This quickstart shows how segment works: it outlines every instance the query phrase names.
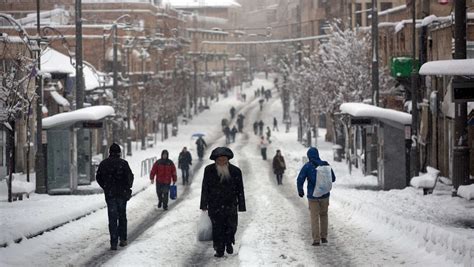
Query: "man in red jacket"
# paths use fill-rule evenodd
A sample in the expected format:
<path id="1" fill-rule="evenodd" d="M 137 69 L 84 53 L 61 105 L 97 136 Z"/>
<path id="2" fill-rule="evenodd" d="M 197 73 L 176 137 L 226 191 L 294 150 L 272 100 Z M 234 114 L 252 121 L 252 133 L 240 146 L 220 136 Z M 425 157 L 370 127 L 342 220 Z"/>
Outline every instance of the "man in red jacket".
<path id="1" fill-rule="evenodd" d="M 161 159 L 155 162 L 152 168 L 150 175 L 150 179 L 152 184 L 156 181 L 156 190 L 158 197 L 158 208 L 163 207 L 164 211 L 168 209 L 168 196 L 171 182 L 173 182 L 173 186 L 177 180 L 176 169 L 174 163 L 169 159 L 169 155 L 167 150 L 163 150 L 161 154 Z"/>

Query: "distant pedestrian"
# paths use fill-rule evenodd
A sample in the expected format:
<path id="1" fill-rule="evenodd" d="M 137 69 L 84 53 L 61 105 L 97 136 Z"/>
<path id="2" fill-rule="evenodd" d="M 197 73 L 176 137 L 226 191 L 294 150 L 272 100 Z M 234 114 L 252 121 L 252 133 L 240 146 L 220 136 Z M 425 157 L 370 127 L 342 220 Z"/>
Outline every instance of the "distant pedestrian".
<path id="1" fill-rule="evenodd" d="M 244 102 L 246 102 L 246 94 L 244 93 L 243 92 L 242 97 Z"/>
<path id="2" fill-rule="evenodd" d="M 189 151 L 188 152 L 186 147 L 183 147 L 183 148 L 179 155 L 178 160 L 178 168 L 180 168 L 182 173 L 182 180 L 183 185 L 189 184 L 189 169 L 191 164 L 192 166 L 192 157 Z"/>
<path id="3" fill-rule="evenodd" d="M 244 122 L 245 116 L 241 114 L 240 114 L 236 117 L 238 117 L 237 122 L 238 127 L 238 131 L 241 133 L 243 129 L 244 125 Z"/>
<path id="4" fill-rule="evenodd" d="M 261 119 L 258 124 L 259 131 L 259 135 L 261 136 L 263 135 L 263 131 L 264 123 Z"/>
<path id="5" fill-rule="evenodd" d="M 284 158 L 281 154 L 281 150 L 277 150 L 272 162 L 273 170 L 276 176 L 277 182 L 278 185 L 282 185 L 282 180 L 283 174 L 286 169 L 286 166 Z"/>
<path id="6" fill-rule="evenodd" d="M 197 153 L 200 161 L 202 161 L 204 152 L 204 149 L 207 148 L 207 145 L 205 141 L 202 137 L 203 136 L 199 136 L 199 137 L 196 142 L 197 148 Z"/>
<path id="7" fill-rule="evenodd" d="M 264 85 L 263 87 L 262 85 L 260 94 L 263 98 L 264 97 L 265 91 Z"/>
<path id="8" fill-rule="evenodd" d="M 221 120 L 221 126 L 223 130 L 226 126 L 227 126 L 229 122 L 228 123 L 228 119 L 224 118 Z"/>
<path id="9" fill-rule="evenodd" d="M 260 144 L 259 144 L 261 152 L 262 158 L 263 160 L 267 160 L 267 152 L 266 154 L 267 150 L 268 142 L 266 141 L 264 136 L 261 136 Z"/>
<path id="10" fill-rule="evenodd" d="M 205 167 L 202 187 L 200 209 L 208 212 L 212 225 L 212 230 L 213 246 L 216 252 L 214 257 L 222 257 L 224 254 L 224 250 L 229 254 L 233 254 L 233 244 L 235 244 L 235 234 L 237 230 L 238 222 L 238 211 L 242 212 L 246 211 L 244 188 L 241 170 L 236 166 L 228 162 L 233 158 L 233 153 L 228 147 L 218 147 L 212 151 L 210 158 L 216 162 Z"/>
<path id="11" fill-rule="evenodd" d="M 223 130 L 223 132 L 225 136 L 226 140 L 226 144 L 230 144 L 231 140 L 231 130 L 229 126 L 225 126 Z"/>
<path id="12" fill-rule="evenodd" d="M 232 106 L 230 110 L 231 119 L 234 119 L 235 115 L 236 109 Z"/>
<path id="13" fill-rule="evenodd" d="M 171 183 L 175 184 L 177 180 L 176 169 L 174 164 L 169 158 L 169 154 L 167 150 L 163 150 L 161 154 L 161 158 L 155 162 L 152 168 L 150 175 L 150 179 L 152 184 L 156 181 L 156 192 L 159 200 L 158 204 L 158 208 L 163 207 L 164 211 L 168 209 L 168 197 Z"/>
<path id="14" fill-rule="evenodd" d="M 279 131 L 278 128 L 278 122 L 275 116 L 273 119 L 273 131 Z"/>
<path id="15" fill-rule="evenodd" d="M 134 176 L 127 161 L 120 158 L 121 152 L 120 146 L 113 142 L 109 149 L 109 157 L 101 162 L 96 173 L 96 179 L 101 188 L 103 189 L 107 206 L 109 225 L 110 240 L 111 250 L 117 250 L 117 243 L 122 247 L 127 246 L 127 224 L 126 207 L 127 201 L 131 198 Z"/>
<path id="16" fill-rule="evenodd" d="M 318 150 L 314 147 L 310 147 L 307 152 L 307 156 L 309 160 L 302 168 L 297 178 L 297 188 L 299 197 L 304 197 L 304 191 L 303 186 L 306 180 L 307 182 L 307 196 L 309 204 L 311 219 L 313 246 L 319 246 L 320 242 L 327 243 L 328 229 L 328 211 L 330 192 L 332 186 L 332 182 L 335 182 L 336 178 L 334 173 L 327 162 L 320 159 Z"/>
<path id="17" fill-rule="evenodd" d="M 255 136 L 256 135 L 258 135 L 258 131 L 259 123 L 260 122 L 256 121 L 253 123 L 253 128 Z"/>
<path id="18" fill-rule="evenodd" d="M 232 128 L 230 133 L 231 135 L 231 140 L 232 138 L 231 142 L 234 143 L 235 143 L 235 138 L 238 131 L 236 127 L 234 125 L 233 128 Z"/>
<path id="19" fill-rule="evenodd" d="M 263 98 L 259 100 L 259 106 L 261 112 L 263 109 L 263 105 L 265 100 Z"/>
<path id="20" fill-rule="evenodd" d="M 266 134 L 267 140 L 270 144 L 271 142 L 270 138 L 271 136 L 271 132 L 270 127 L 266 126 L 268 127 L 265 129 L 267 129 Z"/>

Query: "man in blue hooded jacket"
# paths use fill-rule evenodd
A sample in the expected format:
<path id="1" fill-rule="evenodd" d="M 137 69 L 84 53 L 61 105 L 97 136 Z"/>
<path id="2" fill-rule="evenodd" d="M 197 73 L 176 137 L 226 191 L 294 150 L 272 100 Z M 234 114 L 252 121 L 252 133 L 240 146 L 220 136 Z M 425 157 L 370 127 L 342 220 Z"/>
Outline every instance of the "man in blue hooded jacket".
<path id="1" fill-rule="evenodd" d="M 313 246 L 319 246 L 320 242 L 327 243 L 328 227 L 328 210 L 330 193 L 328 192 L 318 197 L 315 196 L 315 190 L 318 173 L 317 168 L 321 166 L 329 166 L 328 162 L 324 161 L 320 159 L 318 150 L 314 147 L 308 149 L 307 155 L 309 160 L 302 168 L 297 178 L 297 189 L 300 197 L 304 197 L 304 191 L 303 186 L 306 180 L 308 181 L 307 186 L 307 196 L 309 204 L 311 219 Z M 331 168 L 332 182 L 335 182 L 336 178 Z"/>

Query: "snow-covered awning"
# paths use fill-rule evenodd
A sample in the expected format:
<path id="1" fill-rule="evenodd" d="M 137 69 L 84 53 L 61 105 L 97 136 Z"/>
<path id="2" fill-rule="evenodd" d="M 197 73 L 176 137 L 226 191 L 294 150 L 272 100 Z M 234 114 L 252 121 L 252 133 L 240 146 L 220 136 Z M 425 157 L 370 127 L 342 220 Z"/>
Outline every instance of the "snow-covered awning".
<path id="1" fill-rule="evenodd" d="M 101 106 L 96 106 L 88 107 L 69 112 L 61 113 L 42 119 L 43 129 L 49 129 L 55 127 L 71 125 L 77 122 L 86 121 L 97 121 L 105 118 L 105 117 L 113 115 L 115 113 L 114 108 L 110 106 L 103 105 Z"/>
<path id="2" fill-rule="evenodd" d="M 383 120 L 387 120 L 397 122 L 404 125 L 408 125 L 412 123 L 412 118 L 411 114 L 395 110 L 378 107 L 371 105 L 360 103 L 343 103 L 340 107 L 341 112 L 355 117 L 374 118 Z"/>
<path id="3" fill-rule="evenodd" d="M 206 8 L 210 7 L 217 8 L 232 8 L 241 7 L 241 5 L 237 2 L 233 0 L 207 0 L 203 1 L 189 0 L 164 0 L 162 4 L 168 4 L 175 8 L 179 9 L 180 8 Z"/>
<path id="4" fill-rule="evenodd" d="M 41 57 L 41 71 L 48 73 L 62 73 L 74 76 L 76 72 L 75 67 L 71 64 L 71 60 L 69 56 L 63 54 L 51 48 L 46 48 Z M 100 76 L 103 75 L 95 70 L 90 63 L 84 62 L 83 74 L 85 83 L 84 82 L 85 90 L 92 90 L 100 86 Z"/>
<path id="5" fill-rule="evenodd" d="M 69 107 L 70 105 L 69 101 L 62 96 L 56 91 L 50 91 L 50 93 L 53 98 L 56 102 L 58 104 L 65 107 Z"/>
<path id="6" fill-rule="evenodd" d="M 457 60 L 447 60 L 431 61 L 426 63 L 422 65 L 419 71 L 419 75 L 474 75 L 474 59 L 459 59 Z"/>

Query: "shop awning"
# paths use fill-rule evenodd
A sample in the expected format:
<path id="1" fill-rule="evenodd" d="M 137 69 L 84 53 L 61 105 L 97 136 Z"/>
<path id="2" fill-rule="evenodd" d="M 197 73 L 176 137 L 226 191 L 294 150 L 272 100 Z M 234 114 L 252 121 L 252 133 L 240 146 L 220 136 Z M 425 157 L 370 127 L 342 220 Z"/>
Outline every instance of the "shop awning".
<path id="1" fill-rule="evenodd" d="M 449 76 L 462 75 L 467 76 L 474 75 L 474 59 L 460 59 L 456 60 L 447 60 L 431 61 L 426 63 L 421 66 L 419 73 L 421 75 L 451 75 Z"/>
<path id="2" fill-rule="evenodd" d="M 60 113 L 43 119 L 42 121 L 43 129 L 49 129 L 51 128 L 72 125 L 77 122 L 98 121 L 103 119 L 108 116 L 114 115 L 115 112 L 113 107 L 104 105 L 100 106 L 96 106 L 88 107 L 68 112 Z"/>

